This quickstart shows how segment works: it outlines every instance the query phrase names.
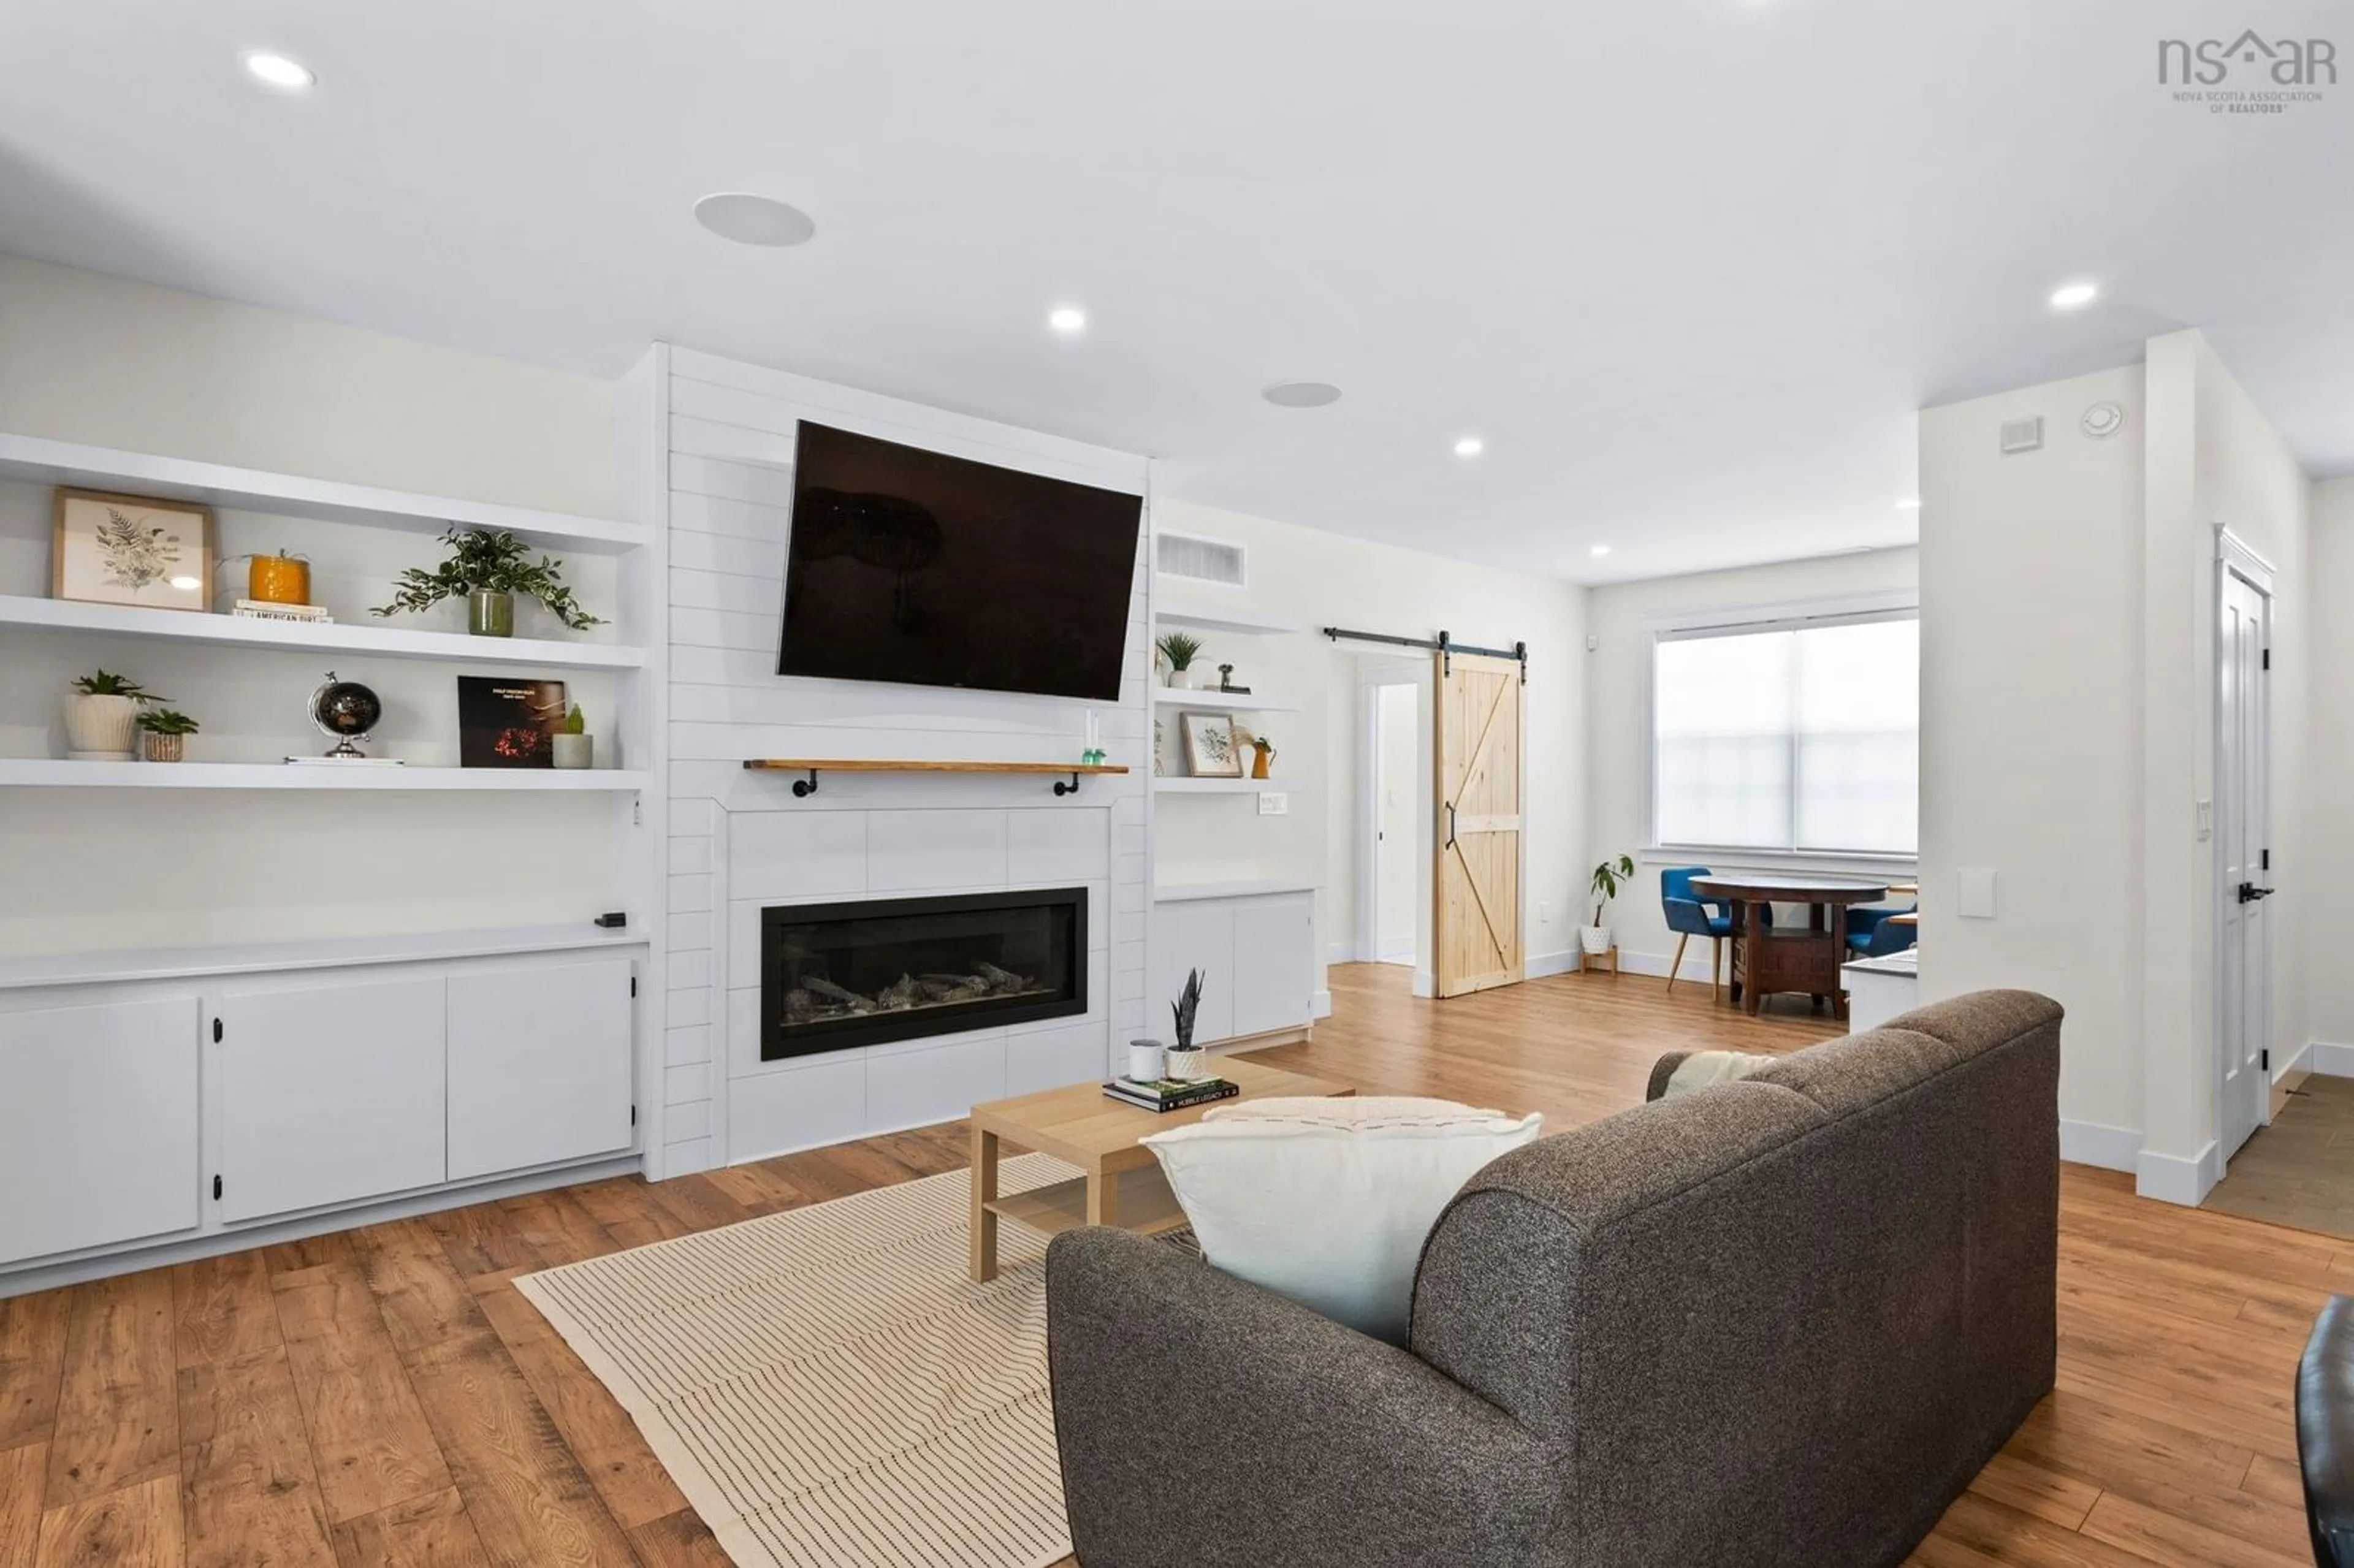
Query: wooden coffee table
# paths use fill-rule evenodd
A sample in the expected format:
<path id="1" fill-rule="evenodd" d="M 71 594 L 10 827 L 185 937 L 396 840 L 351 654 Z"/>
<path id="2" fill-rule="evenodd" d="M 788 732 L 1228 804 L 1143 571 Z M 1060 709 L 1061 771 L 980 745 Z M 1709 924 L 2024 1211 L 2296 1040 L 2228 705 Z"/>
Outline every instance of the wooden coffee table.
<path id="1" fill-rule="evenodd" d="M 1181 1111 L 1156 1114 L 1107 1097 L 1097 1081 L 975 1106 L 972 1110 L 970 1270 L 974 1282 L 985 1283 L 997 1276 L 997 1223 L 1008 1218 L 1049 1235 L 1084 1224 L 1116 1225 L 1147 1234 L 1176 1228 L 1186 1222 L 1151 1153 L 1138 1141 L 1148 1135 L 1197 1121 L 1213 1107 L 1277 1097 L 1340 1097 L 1354 1095 L 1353 1087 L 1235 1058 L 1217 1062 L 1214 1074 L 1235 1082 L 1242 1094 Z M 1002 1142 L 1048 1154 L 1081 1169 L 1083 1177 L 1001 1198 L 998 1181 Z"/>

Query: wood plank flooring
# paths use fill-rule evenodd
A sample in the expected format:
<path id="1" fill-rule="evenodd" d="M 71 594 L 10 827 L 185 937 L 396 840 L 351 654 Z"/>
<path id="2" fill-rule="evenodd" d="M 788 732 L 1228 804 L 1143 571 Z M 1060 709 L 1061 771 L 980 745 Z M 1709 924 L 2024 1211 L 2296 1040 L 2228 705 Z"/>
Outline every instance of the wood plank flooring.
<path id="1" fill-rule="evenodd" d="M 520 1273 L 963 1166 L 966 1129 L 956 1123 L 665 1182 L 615 1179 L 0 1302 L 0 1568 L 196 1565 L 719 1564 L 725 1558 L 619 1408 L 510 1284 Z M 2063 1181 L 2060 1384 L 1914 1556 L 1926 1568 L 1997 1563 L 2121 1568 L 2155 1563 L 2285 1568 L 2306 1563 L 2292 1417 L 2292 1370 L 2312 1315 L 2334 1289 L 2354 1290 L 2354 1243 L 2137 1200 L 2126 1177 L 2070 1167 Z M 1439 1004 L 1410 1000 L 1401 969 L 1349 965 L 1331 971 L 1337 1012 L 1310 1043 L 1264 1052 L 1261 1058 L 1385 1092 L 1429 1094 L 1543 1113 L 1556 1131 L 1636 1104 L 1658 1053 L 1700 1045 L 1791 1050 L 1836 1031 L 1827 1020 L 1784 1012 L 1751 1020 L 1649 977 L 1562 977 Z"/>

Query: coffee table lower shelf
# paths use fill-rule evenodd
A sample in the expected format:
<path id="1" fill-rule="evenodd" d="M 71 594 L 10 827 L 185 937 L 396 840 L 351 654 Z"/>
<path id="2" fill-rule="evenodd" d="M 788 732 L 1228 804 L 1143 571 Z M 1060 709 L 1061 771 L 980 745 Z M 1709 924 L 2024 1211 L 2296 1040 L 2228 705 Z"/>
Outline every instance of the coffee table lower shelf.
<path id="1" fill-rule="evenodd" d="M 1081 1177 L 989 1201 L 982 1207 L 1002 1218 L 1013 1220 L 1050 1236 L 1087 1224 L 1087 1178 Z M 1187 1221 L 1160 1170 L 1156 1166 L 1124 1171 L 1113 1177 L 1113 1222 L 1122 1228 L 1150 1235 L 1182 1226 Z"/>

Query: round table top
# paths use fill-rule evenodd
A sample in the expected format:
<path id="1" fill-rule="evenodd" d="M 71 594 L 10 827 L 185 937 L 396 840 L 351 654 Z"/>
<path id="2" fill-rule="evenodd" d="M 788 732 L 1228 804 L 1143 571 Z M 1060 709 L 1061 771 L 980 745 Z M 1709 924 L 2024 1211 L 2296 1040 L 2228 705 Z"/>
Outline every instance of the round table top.
<path id="1" fill-rule="evenodd" d="M 1875 902 L 1888 896 L 1887 885 L 1822 876 L 1743 874 L 1693 877 L 1691 886 L 1702 896 L 1743 901 L 1840 905 Z"/>

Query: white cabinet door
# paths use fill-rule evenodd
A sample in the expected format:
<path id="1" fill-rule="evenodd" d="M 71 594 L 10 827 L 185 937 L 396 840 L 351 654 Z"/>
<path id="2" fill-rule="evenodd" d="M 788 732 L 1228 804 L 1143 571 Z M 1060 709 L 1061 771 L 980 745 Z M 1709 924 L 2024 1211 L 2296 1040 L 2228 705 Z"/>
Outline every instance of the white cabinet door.
<path id="1" fill-rule="evenodd" d="M 624 959 L 461 972 L 448 981 L 448 1175 L 454 1181 L 624 1150 L 632 1139 L 631 964 Z"/>
<path id="2" fill-rule="evenodd" d="M 1239 901 L 1234 908 L 1233 1011 L 1232 1033 L 1246 1036 L 1304 1025 L 1311 1020 L 1313 1001 L 1313 928 L 1311 898 L 1304 895 Z"/>
<path id="3" fill-rule="evenodd" d="M 202 1220 L 198 1128 L 202 1009 L 190 996 L 0 1014 L 0 1264 L 194 1229 Z"/>
<path id="4" fill-rule="evenodd" d="M 1193 1044 L 1206 1046 L 1234 1034 L 1234 914 L 1232 906 L 1212 901 L 1189 901 L 1156 906 L 1150 961 L 1150 991 L 1146 999 L 1144 1037 L 1175 1044 L 1171 1007 L 1185 984 L 1190 969 L 1204 970 L 1204 992 L 1196 1017 Z"/>
<path id="5" fill-rule="evenodd" d="M 220 1003 L 221 1216 L 233 1222 L 344 1202 L 440 1183 L 445 1180 L 444 980 L 439 977 L 324 983 L 295 989 L 231 994 Z"/>

